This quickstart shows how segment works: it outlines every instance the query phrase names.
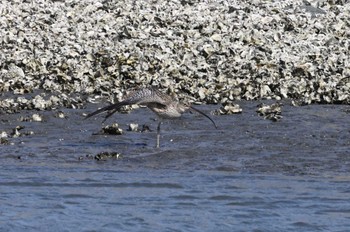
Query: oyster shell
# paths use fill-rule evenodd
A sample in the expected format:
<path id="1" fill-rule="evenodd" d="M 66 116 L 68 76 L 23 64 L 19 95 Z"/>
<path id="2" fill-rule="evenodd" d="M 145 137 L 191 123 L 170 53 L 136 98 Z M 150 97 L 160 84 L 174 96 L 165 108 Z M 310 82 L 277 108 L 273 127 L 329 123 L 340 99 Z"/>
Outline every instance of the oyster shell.
<path id="1" fill-rule="evenodd" d="M 314 103 L 350 103 L 350 99 L 348 81 L 343 81 L 350 76 L 349 39 L 348 17 L 350 10 L 350 5 L 340 1 L 231 1 L 225 0 L 221 2 L 207 1 L 193 3 L 189 1 L 156 1 L 132 2 L 123 0 L 99 1 L 4 1 L 1 5 L 0 41 L 2 45 L 0 57 L 0 92 L 10 92 L 14 95 L 0 100 L 0 110 L 12 113 L 25 108 L 43 110 L 63 106 L 76 109 L 88 100 L 79 98 L 83 95 L 103 97 L 112 101 L 121 97 L 127 89 L 149 85 L 170 89 L 178 94 L 181 100 L 186 94 L 196 103 L 229 103 L 237 99 L 255 100 L 260 99 L 276 99 L 291 98 L 307 104 Z M 52 96 L 41 96 L 38 90 L 44 91 Z"/>

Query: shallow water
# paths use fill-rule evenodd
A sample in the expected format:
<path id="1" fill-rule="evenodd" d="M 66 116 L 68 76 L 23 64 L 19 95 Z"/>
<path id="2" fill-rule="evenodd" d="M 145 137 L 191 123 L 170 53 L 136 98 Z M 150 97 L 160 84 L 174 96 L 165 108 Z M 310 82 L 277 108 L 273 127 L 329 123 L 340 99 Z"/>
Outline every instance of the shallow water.
<path id="1" fill-rule="evenodd" d="M 14 145 L 0 145 L 0 231 L 238 231 L 347 231 L 350 226 L 350 160 L 349 156 L 350 142 L 350 107 L 343 105 L 313 105 L 301 107 L 283 106 L 282 111 L 283 119 L 278 122 L 267 121 L 255 113 L 257 102 L 239 102 L 243 110 L 243 114 L 226 116 L 212 116 L 220 128 L 216 131 L 208 120 L 197 114 L 187 114 L 181 119 L 162 124 L 161 149 L 155 149 L 155 131 L 157 124 L 154 114 L 145 108 L 136 110 L 129 114 L 117 114 L 105 123 L 117 122 L 126 132 L 121 136 L 93 135 L 101 129 L 102 116 L 83 121 L 82 113 L 94 111 L 98 105 L 89 105 L 85 110 L 72 110 L 62 109 L 69 118 L 61 119 L 53 117 L 56 111 L 38 112 L 44 116 L 44 122 L 18 122 L 19 116 L 29 116 L 36 112 L 31 111 L 12 115 L 0 115 L 1 131 L 9 131 L 20 124 L 26 127 L 19 132 L 34 131 L 33 135 L 9 139 Z M 101 152 L 120 152 L 123 158 L 100 161 L 90 158 Z M 148 124 L 153 131 L 142 133 L 126 131 L 128 123 Z M 198 106 L 207 113 L 219 106 Z"/>

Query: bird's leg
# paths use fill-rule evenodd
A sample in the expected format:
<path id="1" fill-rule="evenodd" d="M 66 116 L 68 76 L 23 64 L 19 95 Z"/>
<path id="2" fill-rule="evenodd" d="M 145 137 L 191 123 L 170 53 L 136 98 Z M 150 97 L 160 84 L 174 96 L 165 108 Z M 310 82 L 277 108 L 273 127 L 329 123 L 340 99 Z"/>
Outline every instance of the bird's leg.
<path id="1" fill-rule="evenodd" d="M 157 141 L 156 148 L 159 148 L 160 146 L 160 131 L 161 121 L 159 121 L 157 128 Z"/>

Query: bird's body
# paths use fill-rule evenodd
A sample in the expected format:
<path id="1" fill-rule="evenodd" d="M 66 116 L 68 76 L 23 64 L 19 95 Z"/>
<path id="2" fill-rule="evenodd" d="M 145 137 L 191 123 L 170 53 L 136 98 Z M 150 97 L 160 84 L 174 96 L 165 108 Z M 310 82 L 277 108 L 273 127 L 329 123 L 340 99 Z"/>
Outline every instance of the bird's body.
<path id="1" fill-rule="evenodd" d="M 122 106 L 135 104 L 147 106 L 150 109 L 162 119 L 172 119 L 181 117 L 182 113 L 186 111 L 191 109 L 201 114 L 206 117 L 216 126 L 215 122 L 208 116 L 202 112 L 195 108 L 187 104 L 182 104 L 175 100 L 170 96 L 165 94 L 158 90 L 154 88 L 144 88 L 134 91 L 126 97 L 126 99 L 118 103 L 112 104 L 98 110 L 87 115 L 86 118 L 92 117 L 93 116 L 107 111 L 108 112 L 104 119 L 106 119 L 119 110 Z M 161 120 L 158 125 L 157 132 L 157 147 L 159 147 L 160 128 Z"/>

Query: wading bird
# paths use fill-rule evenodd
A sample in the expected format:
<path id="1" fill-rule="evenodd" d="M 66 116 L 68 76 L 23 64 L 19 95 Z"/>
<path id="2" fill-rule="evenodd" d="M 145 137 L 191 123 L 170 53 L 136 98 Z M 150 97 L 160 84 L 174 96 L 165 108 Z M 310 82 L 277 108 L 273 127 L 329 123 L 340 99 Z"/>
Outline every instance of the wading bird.
<path id="1" fill-rule="evenodd" d="M 150 109 L 160 118 L 157 128 L 157 142 L 156 147 L 159 148 L 160 142 L 160 131 L 161 119 L 173 119 L 178 118 L 187 110 L 193 110 L 199 113 L 209 119 L 217 129 L 215 122 L 207 115 L 201 111 L 195 108 L 189 104 L 184 104 L 180 103 L 174 99 L 170 96 L 165 94 L 154 88 L 143 88 L 138 90 L 134 91 L 124 100 L 118 103 L 112 104 L 91 113 L 85 117 L 88 118 L 101 113 L 106 112 L 105 120 L 117 111 L 123 106 L 130 105 L 134 105 L 134 104 L 147 106 Z"/>

